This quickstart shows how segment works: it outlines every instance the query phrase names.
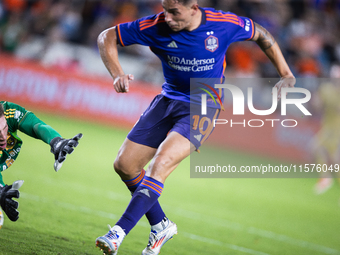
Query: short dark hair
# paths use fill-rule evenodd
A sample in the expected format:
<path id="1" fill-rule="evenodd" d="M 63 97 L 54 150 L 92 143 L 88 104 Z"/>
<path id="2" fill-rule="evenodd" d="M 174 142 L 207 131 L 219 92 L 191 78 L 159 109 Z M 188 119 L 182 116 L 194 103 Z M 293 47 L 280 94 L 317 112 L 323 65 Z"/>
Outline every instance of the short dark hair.
<path id="1" fill-rule="evenodd" d="M 184 6 L 188 6 L 188 5 L 193 3 L 194 2 L 198 2 L 198 0 L 174 0 L 176 1 Z"/>
<path id="2" fill-rule="evenodd" d="M 0 103 L 0 117 L 4 116 L 4 109 L 2 103 Z"/>

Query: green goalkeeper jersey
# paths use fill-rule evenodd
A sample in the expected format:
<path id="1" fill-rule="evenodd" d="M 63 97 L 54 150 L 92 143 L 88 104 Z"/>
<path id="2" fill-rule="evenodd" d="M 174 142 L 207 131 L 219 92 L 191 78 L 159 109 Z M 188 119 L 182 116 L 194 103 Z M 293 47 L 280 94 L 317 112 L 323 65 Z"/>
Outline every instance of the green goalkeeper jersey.
<path id="1" fill-rule="evenodd" d="M 0 184 L 4 185 L 1 172 L 5 170 L 11 166 L 17 158 L 20 151 L 23 143 L 22 139 L 18 136 L 17 131 L 18 130 L 32 137 L 43 140 L 45 143 L 49 144 L 52 139 L 56 137 L 60 137 L 60 134 L 52 128 L 36 117 L 35 114 L 18 105 L 17 104 L 5 101 L 0 101 L 3 106 L 4 110 L 4 114 L 8 125 L 7 144 L 6 150 L 0 151 Z"/>

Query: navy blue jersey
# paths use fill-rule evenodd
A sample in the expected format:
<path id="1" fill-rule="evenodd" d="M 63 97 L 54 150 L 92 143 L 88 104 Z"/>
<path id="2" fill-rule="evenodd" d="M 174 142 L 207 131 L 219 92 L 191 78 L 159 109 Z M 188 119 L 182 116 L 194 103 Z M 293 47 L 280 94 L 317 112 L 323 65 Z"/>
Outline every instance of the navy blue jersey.
<path id="1" fill-rule="evenodd" d="M 225 77 L 223 75 L 226 65 L 226 51 L 228 47 L 232 42 L 248 40 L 252 39 L 255 31 L 253 22 L 250 18 L 241 17 L 229 12 L 218 11 L 211 8 L 199 8 L 202 12 L 202 21 L 199 27 L 192 31 L 183 30 L 178 32 L 172 31 L 165 21 L 165 17 L 163 12 L 155 15 L 144 17 L 132 22 L 120 24 L 116 27 L 118 43 L 122 46 L 134 44 L 139 44 L 149 46 L 152 52 L 158 56 L 162 63 L 165 82 L 162 87 L 162 94 L 169 98 L 189 102 L 194 96 L 202 93 L 202 89 L 196 93 L 190 92 L 190 78 L 216 78 L 221 80 Z M 222 90 L 219 90 L 216 94 L 222 97 Z M 200 102 L 200 97 L 196 99 Z M 209 87 L 213 87 L 212 83 Z"/>

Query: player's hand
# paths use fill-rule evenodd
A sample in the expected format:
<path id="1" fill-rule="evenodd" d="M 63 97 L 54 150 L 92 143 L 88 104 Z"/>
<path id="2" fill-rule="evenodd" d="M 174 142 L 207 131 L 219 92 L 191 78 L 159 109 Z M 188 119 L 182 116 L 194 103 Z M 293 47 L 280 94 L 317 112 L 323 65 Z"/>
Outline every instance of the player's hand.
<path id="1" fill-rule="evenodd" d="M 62 165 L 66 158 L 66 154 L 71 154 L 74 150 L 74 148 L 78 146 L 78 141 L 84 136 L 80 133 L 70 139 L 66 139 L 59 137 L 55 137 L 55 138 L 51 140 L 50 144 L 51 148 L 51 152 L 54 154 L 55 158 L 54 168 L 56 172 L 60 169 Z"/>
<path id="2" fill-rule="evenodd" d="M 14 182 L 12 185 L 5 185 L 4 187 L 0 185 L 0 205 L 3 210 L 11 221 L 17 221 L 19 217 L 18 207 L 19 205 L 17 201 L 13 200 L 13 198 L 18 198 L 20 197 L 20 193 L 18 189 L 20 188 L 23 182 L 22 180 Z"/>
<path id="3" fill-rule="evenodd" d="M 113 85 L 117 93 L 125 93 L 129 91 L 129 82 L 133 80 L 134 80 L 134 76 L 132 74 L 128 74 L 128 75 L 117 76 L 114 80 Z"/>
<path id="4" fill-rule="evenodd" d="M 278 94 L 278 101 L 281 97 L 281 89 L 284 88 L 290 87 L 293 88 L 296 82 L 296 78 L 292 75 L 290 75 L 288 76 L 282 77 L 280 80 L 274 87 L 277 88 Z"/>

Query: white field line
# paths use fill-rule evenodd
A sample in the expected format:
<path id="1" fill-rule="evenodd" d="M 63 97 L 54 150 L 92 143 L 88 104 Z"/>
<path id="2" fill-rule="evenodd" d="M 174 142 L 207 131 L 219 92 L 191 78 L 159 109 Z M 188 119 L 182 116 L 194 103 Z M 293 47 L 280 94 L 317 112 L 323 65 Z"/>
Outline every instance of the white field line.
<path id="1" fill-rule="evenodd" d="M 230 221 L 224 219 L 220 219 L 215 217 L 213 219 L 203 214 L 186 210 L 180 208 L 176 208 L 168 206 L 163 203 L 162 202 L 162 206 L 167 212 L 171 212 L 182 217 L 185 217 L 191 220 L 197 220 L 205 222 L 207 224 L 211 224 L 228 229 L 245 232 L 249 234 L 259 236 L 291 245 L 303 248 L 307 250 L 316 251 L 326 254 L 336 255 L 340 255 L 340 251 L 335 249 L 313 243 L 302 240 L 297 239 L 284 235 L 279 234 L 274 232 L 252 227 L 249 227 L 236 222 Z M 110 199 L 116 201 L 127 202 L 132 197 L 128 195 L 128 191 L 126 194 L 118 193 L 111 191 L 106 191 L 105 193 L 100 189 L 91 189 L 91 193 L 97 193 L 101 195 L 105 194 Z M 84 186 L 80 184 L 70 183 L 72 189 L 77 190 L 81 193 L 85 192 L 84 191 Z M 52 179 L 48 178 L 44 181 L 47 182 L 51 185 L 55 185 L 55 183 Z M 107 217 L 114 214 L 104 213 L 106 212 L 99 212 L 109 216 L 103 216 L 101 217 L 111 218 Z M 121 217 L 116 215 L 114 219 L 118 220 Z M 183 232 L 180 233 L 184 234 Z"/>
<path id="2" fill-rule="evenodd" d="M 310 250 L 328 254 L 340 255 L 340 251 L 324 246 L 305 241 L 297 239 L 284 235 L 278 234 L 274 232 L 261 229 L 253 227 L 248 227 L 238 223 L 214 217 L 213 219 L 207 216 L 202 214 L 181 209 L 182 208 L 175 208 L 177 209 L 172 208 L 172 212 L 183 217 L 196 221 L 199 220 L 203 221 L 208 224 L 212 224 L 217 225 L 221 227 L 233 230 L 246 232 L 246 233 L 259 236 L 288 244 L 293 245 Z M 162 207 L 170 211 L 171 208 L 162 204 Z"/>
<path id="3" fill-rule="evenodd" d="M 229 244 L 213 239 L 204 237 L 189 233 L 180 231 L 180 234 L 190 239 L 206 243 L 210 244 L 227 248 L 231 250 L 239 251 L 244 253 L 260 255 L 268 255 L 268 254 L 243 247 L 231 244 Z"/>
<path id="4" fill-rule="evenodd" d="M 233 250 L 249 254 L 256 255 L 269 255 L 269 254 L 239 246 L 222 242 L 214 239 L 204 237 L 189 233 L 180 231 L 181 235 L 193 240 L 203 242 L 208 244 L 215 245 L 227 248 Z M 89 207 L 78 206 L 68 203 L 56 201 L 53 202 L 57 205 L 55 206 L 61 207 L 65 209 L 97 216 L 113 220 L 117 220 L 121 217 L 114 214 L 88 208 Z M 21 197 L 35 201 L 39 202 L 48 203 L 50 202 L 49 199 L 26 193 L 21 192 Z M 147 222 L 139 221 L 138 225 L 143 227 L 150 228 L 150 226 Z"/>

